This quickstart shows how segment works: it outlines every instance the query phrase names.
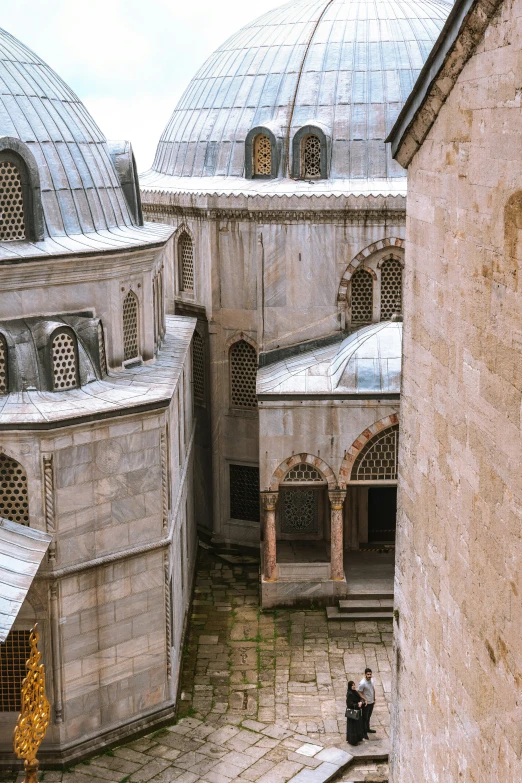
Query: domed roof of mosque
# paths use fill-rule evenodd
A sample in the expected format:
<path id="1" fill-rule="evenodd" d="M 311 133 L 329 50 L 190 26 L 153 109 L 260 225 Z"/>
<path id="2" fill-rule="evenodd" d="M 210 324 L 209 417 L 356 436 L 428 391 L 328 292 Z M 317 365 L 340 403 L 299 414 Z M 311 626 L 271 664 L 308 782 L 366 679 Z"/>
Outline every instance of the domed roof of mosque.
<path id="1" fill-rule="evenodd" d="M 100 236 L 87 247 L 84 238 L 81 245 L 65 238 L 110 231 L 105 240 L 115 248 L 129 242 L 129 229 L 137 244 L 139 236 L 142 241 L 147 230 L 136 228 L 141 221 L 137 178 L 134 174 L 134 197 L 132 184 L 134 163 L 130 144 L 118 141 L 111 147 L 91 116 L 79 99 L 50 67 L 33 52 L 5 30 L 0 29 L 0 148 L 3 160 L 13 154 L 18 155 L 27 167 L 31 204 L 37 214 L 35 220 L 38 225 L 30 239 L 44 243 L 33 247 L 34 252 L 47 253 L 103 248 Z M 3 241 L 0 254 L 4 257 L 17 254 L 28 255 L 17 242 Z M 8 187 L 12 169 L 1 166 L 2 187 Z M 56 238 L 55 242 L 45 242 L 46 238 Z M 0 214 L 0 225 L 5 217 Z"/>
<path id="2" fill-rule="evenodd" d="M 339 343 L 311 350 L 276 362 L 260 369 L 258 373 L 257 390 L 258 395 L 271 394 L 353 394 L 400 393 L 402 345 L 402 322 L 380 322 L 362 328 L 351 334 Z"/>
<path id="3" fill-rule="evenodd" d="M 160 140 L 152 170 L 175 177 L 243 177 L 245 167 L 245 141 L 250 130 L 260 126 L 267 127 L 281 143 L 278 177 L 290 177 L 291 141 L 295 133 L 306 126 L 317 125 L 329 140 L 330 162 L 329 179 L 384 179 L 404 177 L 406 173 L 391 158 L 384 141 L 409 93 L 453 5 L 445 0 L 292 0 L 244 27 L 213 53 L 193 79 L 181 99 Z"/>

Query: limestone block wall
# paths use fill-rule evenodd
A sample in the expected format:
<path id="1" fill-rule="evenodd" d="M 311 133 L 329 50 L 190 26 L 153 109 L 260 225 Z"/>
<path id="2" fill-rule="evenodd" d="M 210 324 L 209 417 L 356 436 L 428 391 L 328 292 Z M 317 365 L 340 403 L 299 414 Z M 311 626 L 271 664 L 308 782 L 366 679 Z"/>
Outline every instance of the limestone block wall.
<path id="1" fill-rule="evenodd" d="M 395 595 L 397 608 L 392 780 L 396 783 L 475 781 L 513 781 L 522 779 L 521 711 L 522 655 L 522 494 L 521 457 L 522 350 L 521 305 L 522 148 L 520 101 L 522 50 L 522 1 L 504 2 L 474 55 L 465 66 L 420 151 L 409 168 L 398 541 Z"/>

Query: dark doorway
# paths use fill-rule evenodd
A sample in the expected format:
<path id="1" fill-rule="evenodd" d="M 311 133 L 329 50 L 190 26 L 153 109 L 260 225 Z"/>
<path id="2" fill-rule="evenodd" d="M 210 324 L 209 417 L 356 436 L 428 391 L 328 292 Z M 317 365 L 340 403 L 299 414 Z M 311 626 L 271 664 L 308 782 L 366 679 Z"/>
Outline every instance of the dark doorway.
<path id="1" fill-rule="evenodd" d="M 369 489 L 368 506 L 368 542 L 391 542 L 395 541 L 397 503 L 397 491 L 396 487 L 377 487 Z"/>

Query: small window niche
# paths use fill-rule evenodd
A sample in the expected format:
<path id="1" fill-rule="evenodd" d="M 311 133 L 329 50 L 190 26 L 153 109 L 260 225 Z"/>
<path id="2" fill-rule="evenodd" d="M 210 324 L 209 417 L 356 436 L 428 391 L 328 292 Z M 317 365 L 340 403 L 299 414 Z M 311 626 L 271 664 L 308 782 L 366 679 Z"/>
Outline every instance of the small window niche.
<path id="1" fill-rule="evenodd" d="M 249 179 L 273 179 L 277 177 L 278 169 L 278 147 L 276 138 L 273 132 L 267 127 L 259 126 L 251 130 L 247 136 L 245 143 L 245 176 Z"/>
<path id="2" fill-rule="evenodd" d="M 329 150 L 330 143 L 327 135 L 319 126 L 307 125 L 299 130 L 294 136 L 292 153 L 293 171 L 293 177 L 297 179 L 312 180 L 327 179 L 329 174 L 328 170 Z"/>

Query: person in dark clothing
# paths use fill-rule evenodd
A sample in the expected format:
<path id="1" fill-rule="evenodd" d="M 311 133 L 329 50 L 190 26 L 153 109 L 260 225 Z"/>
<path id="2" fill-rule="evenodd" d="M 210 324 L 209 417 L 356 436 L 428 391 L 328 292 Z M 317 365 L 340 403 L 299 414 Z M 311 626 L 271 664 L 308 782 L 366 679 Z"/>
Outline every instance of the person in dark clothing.
<path id="1" fill-rule="evenodd" d="M 346 740 L 351 745 L 357 745 L 363 738 L 363 727 L 361 707 L 363 703 L 363 699 L 355 688 L 355 684 L 354 681 L 349 681 L 346 697 L 346 705 L 347 709 L 358 709 L 360 713 L 359 719 L 355 720 L 347 717 Z"/>

